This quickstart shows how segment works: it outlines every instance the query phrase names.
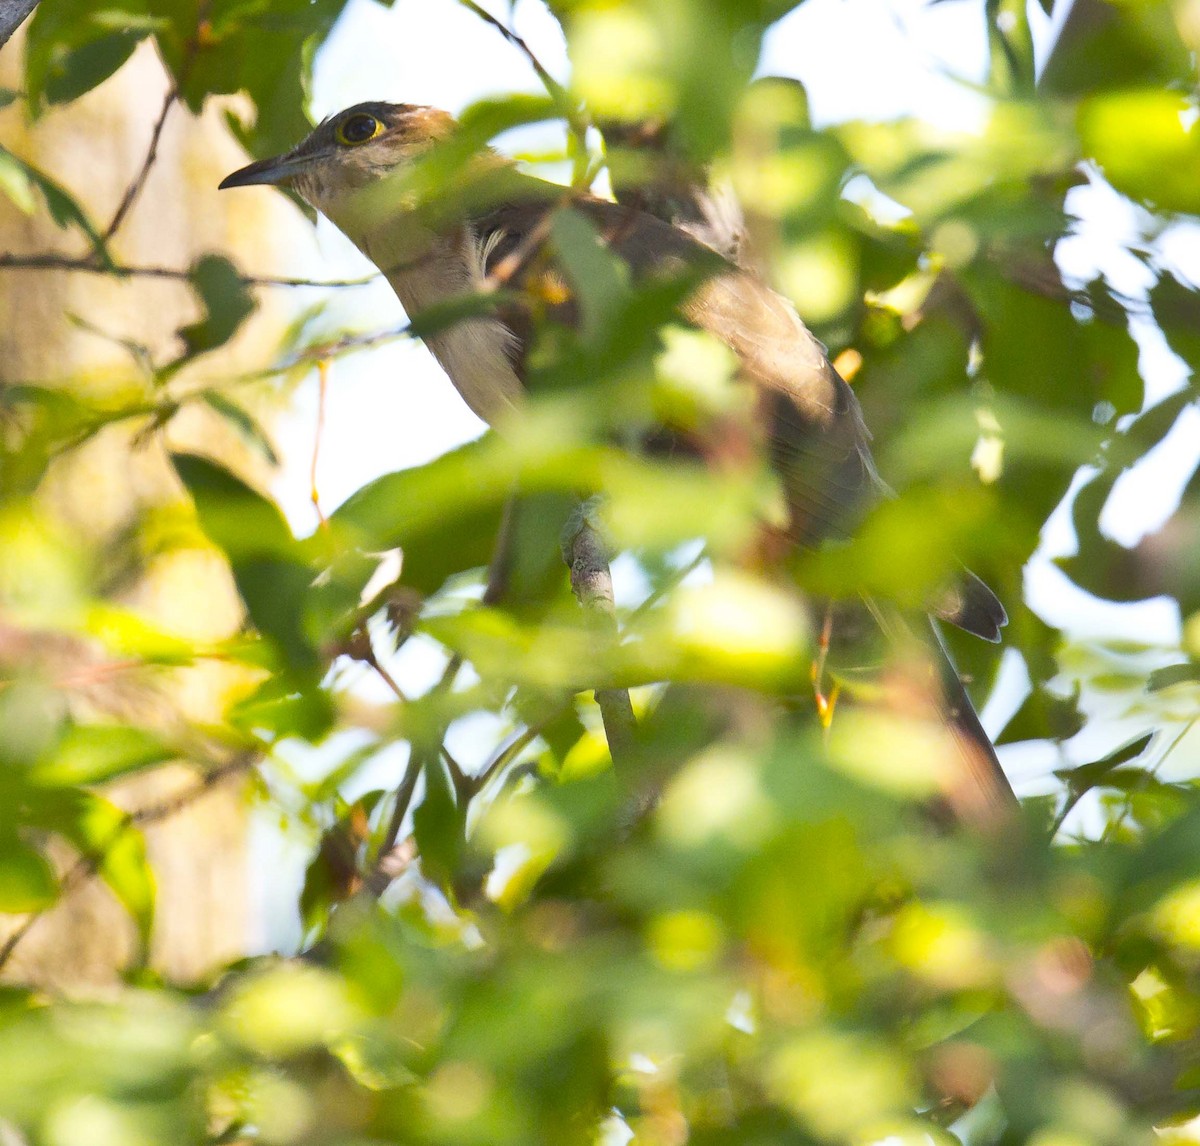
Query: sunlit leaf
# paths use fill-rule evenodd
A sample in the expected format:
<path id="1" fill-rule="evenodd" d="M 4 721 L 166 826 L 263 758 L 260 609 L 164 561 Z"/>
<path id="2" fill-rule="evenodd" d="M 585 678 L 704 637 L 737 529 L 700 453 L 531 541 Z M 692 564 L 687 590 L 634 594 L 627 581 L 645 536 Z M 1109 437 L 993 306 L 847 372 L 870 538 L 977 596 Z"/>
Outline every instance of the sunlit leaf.
<path id="1" fill-rule="evenodd" d="M 60 894 L 59 883 L 51 864 L 40 852 L 14 838 L 0 838 L 0 913 L 19 914 L 44 910 L 53 904 Z"/>
<path id="2" fill-rule="evenodd" d="M 76 787 L 40 792 L 30 818 L 40 826 L 63 836 L 78 850 L 83 860 L 93 867 L 135 922 L 143 948 L 148 941 L 154 916 L 156 892 L 154 876 L 149 866 L 142 833 L 125 812 L 107 800 Z"/>
<path id="3" fill-rule="evenodd" d="M 237 585 L 252 619 L 264 635 L 275 639 L 290 665 L 299 670 L 314 671 L 319 658 L 305 625 L 305 601 L 315 575 L 277 506 L 228 471 L 198 455 L 175 454 L 172 461 L 194 501 L 200 523 L 206 534 L 229 558 Z"/>
<path id="4" fill-rule="evenodd" d="M 96 784 L 130 772 L 141 770 L 173 758 L 177 754 L 156 736 L 146 730 L 124 725 L 74 725 L 67 729 L 49 756 L 37 764 L 30 774 L 30 779 L 38 784 L 55 787 L 68 787 L 81 784 Z"/>

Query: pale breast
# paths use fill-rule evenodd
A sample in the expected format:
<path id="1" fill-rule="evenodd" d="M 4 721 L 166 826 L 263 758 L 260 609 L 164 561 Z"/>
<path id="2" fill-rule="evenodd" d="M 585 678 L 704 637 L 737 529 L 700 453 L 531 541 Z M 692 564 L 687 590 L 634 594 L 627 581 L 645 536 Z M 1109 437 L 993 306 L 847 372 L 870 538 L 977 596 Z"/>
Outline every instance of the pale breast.
<path id="1" fill-rule="evenodd" d="M 514 336 L 499 320 L 488 317 L 463 319 L 425 337 L 424 341 L 470 409 L 489 425 L 497 425 L 521 403 L 524 390 L 511 365 Z M 432 236 L 426 249 L 414 257 L 411 242 L 398 249 L 394 237 L 386 232 L 367 234 L 359 246 L 384 273 L 410 318 L 433 306 L 467 294 L 480 286 L 482 275 L 478 246 L 465 231 L 452 237 Z"/>

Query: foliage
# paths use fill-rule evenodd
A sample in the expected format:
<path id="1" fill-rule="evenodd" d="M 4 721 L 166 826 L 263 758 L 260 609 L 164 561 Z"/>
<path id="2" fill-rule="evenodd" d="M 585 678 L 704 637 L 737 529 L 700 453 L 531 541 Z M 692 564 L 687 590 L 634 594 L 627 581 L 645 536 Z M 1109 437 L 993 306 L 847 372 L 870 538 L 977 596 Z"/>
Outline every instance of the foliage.
<path id="1" fill-rule="evenodd" d="M 988 0 L 990 108 L 979 132 L 950 136 L 913 121 L 812 126 L 798 86 L 749 82 L 766 28 L 794 5 L 756 0 L 552 2 L 572 52 L 571 92 L 490 102 L 463 117 L 473 147 L 513 124 L 570 113 L 575 176 L 587 182 L 604 162 L 584 127 L 664 117 L 678 160 L 726 172 L 744 206 L 765 274 L 790 295 L 855 385 L 896 500 L 878 508 L 851 543 L 770 577 L 746 556 L 775 488 L 757 459 L 715 471 L 624 450 L 621 431 L 648 419 L 718 429 L 736 399 L 727 359 L 676 314 L 690 282 L 635 284 L 594 246 L 581 217 L 560 215 L 551 238 L 581 299 L 578 333 L 543 322 L 530 365 L 540 395 L 521 428 L 368 484 L 305 538 L 250 478 L 193 452 L 171 454 L 181 499 L 161 545 L 211 546 L 225 558 L 245 609 L 245 629 L 214 646 L 158 629 L 113 590 L 113 566 L 135 565 L 150 524 L 102 549 L 68 530 L 49 491 L 55 463 L 119 422 L 149 451 L 181 412 L 203 405 L 269 462 L 272 442 L 209 356 L 235 336 L 255 306 L 234 251 L 179 269 L 200 305 L 168 362 L 140 359 L 142 379 L 114 392 L 9 378 L 0 392 L 5 475 L 0 495 L 0 912 L 39 913 L 82 879 L 99 876 L 149 937 L 155 888 L 138 821 L 105 795 L 112 781 L 182 759 L 205 775 L 276 759 L 297 741 L 324 744 L 329 774 L 290 793 L 319 832 L 301 899 L 306 955 L 223 966 L 201 985 L 162 982 L 139 960 L 115 1002 L 72 1002 L 11 987 L 0 998 L 0 1115 L 32 1142 L 498 1143 L 859 1143 L 1132 1144 L 1200 1113 L 1200 814 L 1185 739 L 1197 716 L 1200 646 L 1195 476 L 1168 525 L 1130 549 L 1099 526 L 1114 486 L 1164 441 L 1195 401 L 1194 381 L 1148 404 L 1131 322 L 1156 328 L 1192 372 L 1200 352 L 1200 288 L 1162 258 L 1161 236 L 1200 211 L 1194 65 L 1181 9 L 1162 3 L 1079 5 L 1038 84 L 1024 5 Z M 948 827 L 931 814 L 947 733 L 919 702 L 899 647 L 874 668 L 826 666 L 842 699 L 821 719 L 810 682 L 824 615 L 812 592 L 899 602 L 943 573 L 952 553 L 997 587 L 1011 614 L 1004 652 L 1029 687 L 1001 737 L 1053 760 L 1025 800 L 1024 821 L 995 831 Z M 230 126 L 256 157 L 280 151 L 301 137 L 307 68 L 344 5 L 338 0 L 140 0 L 103 6 L 46 0 L 26 39 L 25 100 L 31 117 L 100 85 L 148 38 L 190 110 L 240 90 L 255 112 Z M 1111 601 L 1167 595 L 1184 611 L 1180 648 L 1074 640 L 1022 600 L 1022 572 L 1070 485 L 1078 552 L 1060 565 L 1078 587 Z M 1085 179 L 1135 202 L 1144 234 L 1129 250 L 1155 284 L 1139 299 L 1106 281 L 1064 282 L 1052 255 L 1074 226 L 1069 195 Z M 216 727 L 164 727 L 126 707 L 83 702 L 76 678 L 118 668 L 170 685 L 178 667 L 211 661 L 242 665 L 244 683 Z M 576 607 L 557 545 L 579 494 L 601 493 L 605 534 L 634 559 L 641 596 L 618 610 L 619 634 Z M 346 666 L 358 660 L 386 675 L 393 644 L 436 647 L 447 665 L 441 682 L 367 722 L 348 696 Z M 0 191 L 89 240 L 85 265 L 118 274 L 98 228 L 53 178 L 0 149 Z M 592 691 L 633 689 L 639 732 L 613 766 Z M 285 375 L 362 345 L 305 342 L 304 330 L 255 377 Z M 952 637 L 979 700 L 995 685 L 998 653 Z M 447 748 L 447 734 L 486 713 L 494 738 L 466 768 Z M 448 186 L 466 158 L 456 145 L 435 152 L 415 182 Z M 512 544 L 505 595 L 479 600 L 502 535 Z M 426 331 L 505 302 L 500 292 L 418 320 Z M 399 748 L 408 764 L 398 786 L 362 785 Z M 380 583 L 381 553 L 403 550 L 400 577 Z M 614 173 L 646 161 L 613 147 Z M 78 860 L 63 872 L 49 858 L 65 844 Z"/>

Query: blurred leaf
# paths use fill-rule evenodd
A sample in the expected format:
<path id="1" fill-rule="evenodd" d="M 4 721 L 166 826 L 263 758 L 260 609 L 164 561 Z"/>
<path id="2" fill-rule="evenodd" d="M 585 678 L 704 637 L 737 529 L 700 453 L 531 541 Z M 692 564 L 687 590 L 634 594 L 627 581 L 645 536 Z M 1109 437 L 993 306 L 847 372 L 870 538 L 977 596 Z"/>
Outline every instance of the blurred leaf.
<path id="1" fill-rule="evenodd" d="M 1101 516 L 1118 480 L 1131 466 L 1121 464 L 1120 458 L 1114 456 L 1111 468 L 1099 472 L 1077 491 L 1072 509 L 1078 553 L 1054 561 L 1080 587 L 1101 598 L 1120 601 L 1138 601 L 1161 595 L 1175 597 L 1184 616 L 1200 608 L 1200 582 L 1195 559 L 1200 553 L 1200 471 L 1191 476 L 1176 510 L 1159 529 L 1145 536 L 1130 549 L 1111 539 L 1100 527 Z M 1144 423 L 1157 422 L 1161 427 L 1163 419 L 1154 418 L 1163 408 L 1168 420 L 1175 409 L 1187 406 L 1191 397 L 1185 391 L 1152 409 L 1130 429 L 1130 445 L 1153 449 L 1172 426 L 1169 419 L 1161 432 L 1139 433 Z M 1146 454 L 1134 454 L 1137 461 Z"/>
<path id="2" fill-rule="evenodd" d="M 1064 697 L 1040 684 L 1033 688 L 1018 710 L 995 739 L 997 745 L 1045 739 L 1060 742 L 1070 739 L 1084 727 L 1085 718 L 1079 707 L 1079 689 Z"/>
<path id="3" fill-rule="evenodd" d="M 1195 284 L 1183 281 L 1168 270 L 1163 270 L 1150 290 L 1149 297 L 1155 319 L 1173 350 L 1196 369 L 1200 361 L 1200 293 Z"/>
<path id="4" fill-rule="evenodd" d="M 279 465 L 279 460 L 268 434 L 259 423 L 242 407 L 218 391 L 205 389 L 199 396 L 201 400 L 235 428 L 244 439 L 260 453 L 272 466 Z"/>
<path id="5" fill-rule="evenodd" d="M 991 84 L 996 90 L 1010 97 L 1027 97 L 1033 95 L 1035 70 L 1033 43 L 1025 0 L 986 0 L 987 31 L 991 55 Z"/>
<path id="6" fill-rule="evenodd" d="M 173 454 L 174 465 L 195 504 L 200 524 L 211 541 L 227 555 L 240 593 L 252 620 L 261 632 L 275 641 L 289 664 L 299 672 L 314 673 L 321 659 L 306 626 L 306 601 L 315 574 L 277 507 L 228 471 L 199 455 Z"/>
<path id="7" fill-rule="evenodd" d="M 58 881 L 51 864 L 40 852 L 15 838 L 0 836 L 0 914 L 23 914 L 45 910 L 56 901 L 60 893 Z"/>
<path id="8" fill-rule="evenodd" d="M 296 736 L 313 743 L 320 741 L 333 729 L 337 715 L 332 699 L 306 675 L 298 679 L 283 671 L 275 671 L 262 685 L 231 708 L 229 718 L 235 727 L 257 735 L 266 735 L 269 740 L 283 739 L 290 736 Z"/>
<path id="9" fill-rule="evenodd" d="M 1148 89 L 1093 97 L 1082 105 L 1080 113 L 1080 134 L 1086 151 L 1094 157 L 1113 186 L 1133 198 L 1164 210 L 1200 213 L 1200 189 L 1187 173 L 1200 164 L 1200 131 L 1195 124 L 1193 104 L 1185 97 L 1166 91 Z"/>
<path id="10" fill-rule="evenodd" d="M 5 189 L 11 195 L 15 189 L 19 207 L 28 201 L 28 187 L 32 186 L 40 193 L 54 222 L 61 228 L 74 227 L 91 243 L 93 255 L 103 269 L 112 265 L 102 238 L 83 209 L 68 192 L 38 169 L 20 159 L 0 146 L 0 171 L 8 170 L 4 181 Z"/>
<path id="11" fill-rule="evenodd" d="M 256 307 L 234 264 L 221 256 L 205 255 L 194 264 L 188 280 L 196 292 L 205 313 L 200 320 L 181 328 L 178 333 L 185 345 L 185 357 L 190 358 L 217 348 L 229 341 Z M 226 417 L 231 417 L 230 410 L 237 408 L 223 398 L 225 409 L 215 405 L 209 391 L 205 400 Z"/>
<path id="12" fill-rule="evenodd" d="M 25 45 L 25 82 L 31 108 L 38 112 L 44 103 L 61 103 L 73 100 L 96 87 L 116 71 L 128 58 L 139 41 L 162 24 L 149 16 L 144 0 L 129 0 L 97 10 L 95 4 L 84 0 L 65 0 L 59 4 L 39 5 L 27 26 Z"/>
<path id="13" fill-rule="evenodd" d="M 984 524 L 989 521 L 989 498 L 980 487 L 973 489 L 912 489 L 902 498 L 883 501 L 866 517 L 853 538 L 843 545 L 826 547 L 802 558 L 801 571 L 804 586 L 811 592 L 841 600 L 862 594 L 877 595 L 903 606 L 920 609 L 938 598 L 940 592 L 957 578 L 961 560 L 973 565 L 976 549 L 984 543 Z"/>
<path id="14" fill-rule="evenodd" d="M 628 266 L 610 251 L 593 225 L 579 211 L 567 210 L 556 213 L 553 218 L 552 240 L 580 305 L 582 338 L 595 339 L 611 322 L 628 291 L 627 280 Z"/>
<path id="15" fill-rule="evenodd" d="M 361 1013 L 345 981 L 337 973 L 311 964 L 287 962 L 261 968 L 243 976 L 223 996 L 218 1022 L 222 1031 L 236 1042 L 266 1057 L 285 1057 L 323 1046 L 344 1036 L 361 1019 Z"/>
<path id="16" fill-rule="evenodd" d="M 424 798 L 413 813 L 413 830 L 422 860 L 422 868 L 426 875 L 444 886 L 450 885 L 457 871 L 464 845 L 465 809 L 459 807 L 451 779 L 436 750 L 430 750 L 426 758 L 422 773 L 425 780 Z"/>
<path id="17" fill-rule="evenodd" d="M 126 725 L 76 725 L 69 726 L 52 752 L 37 763 L 29 774 L 31 782 L 50 787 L 68 787 L 96 784 L 173 759 L 178 754 L 152 732 Z"/>
<path id="18" fill-rule="evenodd" d="M 375 792 L 351 805 L 332 827 L 322 834 L 316 853 L 306 870 L 299 900 L 301 918 L 307 930 L 320 929 L 333 907 L 353 895 L 363 884 L 359 860 L 359 851 L 370 835 L 368 816 L 382 793 Z"/>
<path id="19" fill-rule="evenodd" d="M 345 0 L 233 0 L 217 5 L 198 26 L 195 0 L 145 0 L 151 13 L 165 22 L 156 38 L 163 58 L 189 108 L 198 115 L 208 96 L 245 92 L 255 108 L 249 117 L 231 122 L 244 145 L 256 158 L 279 154 L 302 139 L 312 127 L 306 115 L 313 56 L 345 6 Z"/>
<path id="20" fill-rule="evenodd" d="M 1102 0 L 1085 0 L 1072 6 L 1038 82 L 1040 89 L 1050 95 L 1076 96 L 1090 92 L 1121 89 L 1149 83 L 1169 85 L 1192 74 L 1188 47 L 1183 43 L 1171 5 L 1153 2 L 1118 6 Z"/>
<path id="21" fill-rule="evenodd" d="M 23 165 L 11 153 L 0 149 L 0 187 L 9 200 L 25 215 L 33 214 L 36 204 L 36 198 L 33 184 Z"/>
<path id="22" fill-rule="evenodd" d="M 107 800 L 79 789 L 42 789 L 31 809 L 31 820 L 39 826 L 62 835 L 74 846 L 108 886 L 136 924 L 144 956 L 154 916 L 155 881 L 148 863 L 143 836 L 125 812 Z"/>
<path id="23" fill-rule="evenodd" d="M 1066 781 L 1072 795 L 1076 798 L 1094 787 L 1108 783 L 1112 778 L 1112 772 L 1120 766 L 1136 759 L 1142 755 L 1154 738 L 1155 733 L 1149 733 L 1131 741 L 1098 761 L 1068 769 L 1056 771 L 1055 775 Z"/>
<path id="24" fill-rule="evenodd" d="M 440 529 L 445 521 L 470 511 L 495 511 L 503 502 L 513 481 L 513 468 L 493 439 L 486 438 L 449 453 L 427 465 L 384 476 L 361 488 L 338 508 L 330 518 L 331 526 L 345 530 L 361 548 L 373 551 L 404 548 L 420 540 L 423 534 Z"/>
<path id="25" fill-rule="evenodd" d="M 1146 688 L 1148 692 L 1156 692 L 1179 684 L 1200 682 L 1200 663 L 1192 662 L 1186 662 L 1154 670 L 1147 679 Z"/>

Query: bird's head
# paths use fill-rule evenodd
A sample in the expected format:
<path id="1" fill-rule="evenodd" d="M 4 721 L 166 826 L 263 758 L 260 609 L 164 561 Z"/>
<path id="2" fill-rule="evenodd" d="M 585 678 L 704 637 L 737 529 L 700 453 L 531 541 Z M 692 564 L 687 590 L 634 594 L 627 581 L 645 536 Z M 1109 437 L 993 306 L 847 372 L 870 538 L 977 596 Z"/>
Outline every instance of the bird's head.
<path id="1" fill-rule="evenodd" d="M 222 189 L 260 184 L 289 186 L 314 208 L 334 218 L 338 207 L 358 191 L 388 176 L 405 171 L 414 159 L 428 149 L 433 142 L 453 132 L 455 122 L 448 113 L 431 107 L 374 101 L 358 104 L 324 120 L 299 144 L 283 155 L 255 162 L 227 176 L 218 186 Z"/>

